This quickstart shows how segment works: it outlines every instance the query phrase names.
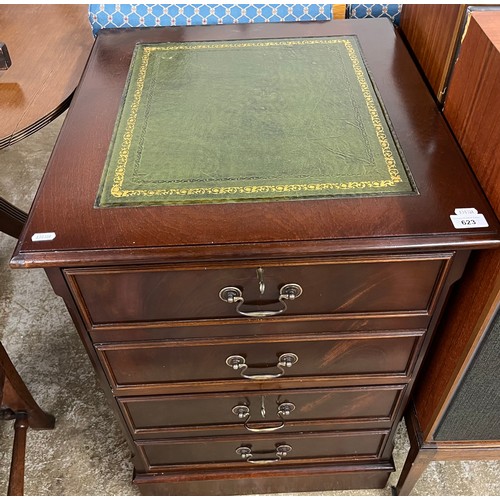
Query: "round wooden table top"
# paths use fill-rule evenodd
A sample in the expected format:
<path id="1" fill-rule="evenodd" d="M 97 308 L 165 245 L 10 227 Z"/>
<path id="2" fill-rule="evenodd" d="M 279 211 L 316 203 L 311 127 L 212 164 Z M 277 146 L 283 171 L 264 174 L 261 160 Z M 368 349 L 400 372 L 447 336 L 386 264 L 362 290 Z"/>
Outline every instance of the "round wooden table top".
<path id="1" fill-rule="evenodd" d="M 72 94 L 78 84 L 93 43 L 93 38 L 87 12 L 87 5 L 41 5 L 0 5 L 0 41 L 6 44 L 12 63 L 9 69 L 0 71 L 0 149 L 10 145 L 37 131 L 56 117 L 67 108 Z"/>

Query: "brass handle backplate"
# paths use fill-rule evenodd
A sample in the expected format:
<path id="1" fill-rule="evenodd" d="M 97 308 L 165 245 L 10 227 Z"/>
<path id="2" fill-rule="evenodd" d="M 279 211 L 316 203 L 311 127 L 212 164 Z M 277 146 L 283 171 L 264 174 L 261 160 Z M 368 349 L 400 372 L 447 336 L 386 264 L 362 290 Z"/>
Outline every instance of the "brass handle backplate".
<path id="1" fill-rule="evenodd" d="M 303 290 L 301 286 L 297 284 L 291 283 L 282 286 L 279 291 L 279 296 L 276 302 L 280 305 L 279 309 L 269 310 L 242 310 L 242 308 L 245 303 L 242 290 L 236 287 L 230 286 L 222 288 L 219 293 L 219 297 L 221 300 L 230 304 L 236 304 L 236 312 L 243 316 L 260 318 L 274 316 L 284 313 L 287 309 L 286 300 L 294 300 L 302 295 Z M 245 305 L 255 307 L 255 304 L 248 303 Z"/>
<path id="2" fill-rule="evenodd" d="M 245 460 L 249 463 L 256 464 L 261 464 L 274 463 L 279 461 L 283 458 L 287 456 L 292 450 L 291 446 L 287 444 L 276 445 L 275 450 L 269 451 L 262 451 L 256 452 L 252 451 L 251 445 L 247 446 L 242 446 L 238 447 L 235 451 L 241 458 Z M 259 459 L 254 457 L 255 454 L 260 455 L 271 454 L 275 454 L 276 458 L 269 459 L 267 458 L 263 458 Z"/>
<path id="3" fill-rule="evenodd" d="M 298 362 L 298 356 L 293 353 L 284 353 L 279 356 L 277 364 L 275 366 L 279 371 L 276 373 L 250 374 L 246 373 L 248 369 L 259 369 L 259 367 L 250 367 L 247 365 L 245 357 L 238 355 L 231 355 L 226 360 L 227 365 L 235 370 L 241 369 L 240 375 L 245 378 L 255 380 L 267 380 L 277 378 L 283 376 L 285 373 L 285 368 L 289 368 L 294 364 Z"/>
<path id="4" fill-rule="evenodd" d="M 291 412 L 295 410 L 295 405 L 290 402 L 285 402 L 280 404 L 277 408 L 277 414 L 281 421 L 281 422 L 278 426 L 266 427 L 253 427 L 248 424 L 251 418 L 250 410 L 249 406 L 244 404 L 236 406 L 232 408 L 232 413 L 236 415 L 241 419 L 245 419 L 244 426 L 248 431 L 258 433 L 273 432 L 281 429 L 285 426 L 285 422 L 284 417 L 290 415 Z"/>

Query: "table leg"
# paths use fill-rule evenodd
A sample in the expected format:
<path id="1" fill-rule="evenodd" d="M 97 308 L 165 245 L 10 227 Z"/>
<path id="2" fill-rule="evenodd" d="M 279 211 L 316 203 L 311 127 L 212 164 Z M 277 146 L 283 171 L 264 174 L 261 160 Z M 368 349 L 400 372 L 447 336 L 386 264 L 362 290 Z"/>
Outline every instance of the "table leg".
<path id="1" fill-rule="evenodd" d="M 20 235 L 28 216 L 27 214 L 4 199 L 5 198 L 0 197 L 0 231 L 5 233 L 15 238 L 19 238 Z"/>

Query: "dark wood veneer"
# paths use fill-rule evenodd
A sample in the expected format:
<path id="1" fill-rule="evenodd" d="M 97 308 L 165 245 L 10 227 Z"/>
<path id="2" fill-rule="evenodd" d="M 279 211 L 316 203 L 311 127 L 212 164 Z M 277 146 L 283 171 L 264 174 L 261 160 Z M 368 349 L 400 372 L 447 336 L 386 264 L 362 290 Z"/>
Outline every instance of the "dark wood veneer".
<path id="1" fill-rule="evenodd" d="M 320 389 L 295 389 L 283 391 L 256 391 L 246 390 L 241 393 L 186 394 L 162 396 L 117 398 L 132 433 L 139 438 L 179 437 L 188 432 L 192 435 L 217 435 L 241 433 L 241 420 L 231 410 L 238 405 L 246 405 L 250 410 L 249 426 L 259 429 L 278 426 L 281 421 L 277 414 L 279 405 L 285 402 L 292 402 L 296 408 L 289 414 L 283 417 L 284 425 L 278 432 L 317 430 L 349 430 L 367 428 L 387 428 L 391 426 L 394 413 L 405 388 L 404 384 L 394 386 L 379 386 L 331 387 Z M 265 417 L 260 414 L 263 403 L 266 410 Z M 247 431 L 250 437 L 252 431 Z"/>
<path id="2" fill-rule="evenodd" d="M 276 459 L 274 451 L 279 444 L 289 444 L 292 448 L 290 454 L 280 460 L 279 466 L 286 467 L 287 463 L 295 465 L 310 461 L 314 463 L 346 461 L 346 457 L 362 460 L 375 459 L 379 454 L 384 437 L 388 434 L 388 430 L 374 430 L 372 431 L 356 431 L 291 434 L 281 434 L 277 436 L 263 435 L 220 437 L 206 437 L 199 439 L 188 438 L 178 439 L 138 441 L 137 444 L 148 469 L 152 472 L 187 465 L 192 469 L 201 466 L 212 468 L 225 467 L 253 467 L 261 465 L 249 463 L 235 452 L 239 446 L 249 446 L 255 454 L 255 459 Z"/>
<path id="3" fill-rule="evenodd" d="M 225 360 L 232 355 L 242 355 L 249 365 L 248 374 L 280 373 L 276 366 L 280 354 L 293 353 L 298 356 L 298 361 L 285 371 L 286 376 L 282 380 L 297 385 L 303 377 L 360 378 L 369 378 L 378 376 L 409 377 L 419 340 L 424 332 L 412 332 L 393 332 L 383 336 L 377 333 L 355 334 L 345 334 L 343 338 L 314 334 L 298 339 L 285 336 L 270 338 L 257 342 L 251 339 L 242 339 L 238 342 L 217 344 L 212 341 L 157 342 L 130 344 L 97 345 L 96 349 L 106 370 L 111 384 L 116 390 L 134 388 L 144 391 L 150 386 L 165 390 L 177 384 L 188 385 L 194 393 L 205 385 L 223 381 L 229 387 L 242 379 L 240 372 L 226 365 Z M 248 389 L 261 385 L 262 381 L 245 380 Z M 210 348 L 210 356 L 205 355 Z"/>
<path id="4" fill-rule="evenodd" d="M 491 241 L 495 219 L 449 130 L 403 44 L 387 21 L 341 20 L 329 23 L 295 23 L 117 30 L 106 30 L 99 36 L 63 127 L 57 147 L 38 194 L 15 262 L 50 265 L 52 258 L 64 263 L 68 258 L 99 263 L 101 253 L 124 250 L 124 256 L 132 261 L 160 247 L 196 252 L 196 261 L 216 250 L 219 245 L 263 244 L 305 242 L 328 240 L 333 251 L 336 243 L 349 245 L 350 251 L 397 246 L 397 238 L 433 235 L 433 244 L 446 243 L 454 245 L 469 238 L 478 243 Z M 108 209 L 93 209 L 94 202 L 135 43 L 183 40 L 274 38 L 330 35 L 358 35 L 368 67 L 390 117 L 419 191 L 419 195 L 339 199 L 299 202 L 248 203 L 204 205 L 201 211 L 197 205 Z M 449 215 L 457 208 L 473 206 L 491 221 L 491 229 L 457 232 L 450 223 Z M 31 242 L 32 233 L 54 231 L 57 236 L 53 242 Z M 242 254 L 234 247 L 232 257 Z M 98 121 L 94 110 L 99 110 Z M 437 191 L 433 186 L 443 186 Z"/>
<path id="5" fill-rule="evenodd" d="M 315 23 L 106 30 L 99 35 L 55 147 L 11 264 L 15 267 L 44 267 L 56 292 L 63 297 L 132 451 L 136 483 L 145 494 L 238 494 L 383 487 L 393 467 L 391 458 L 394 434 L 451 287 L 460 278 L 471 250 L 500 244 L 499 225 L 402 42 L 387 20 L 321 22 Z M 357 35 L 369 69 L 393 125 L 420 194 L 413 195 L 300 201 L 104 209 L 93 208 L 134 45 L 139 42 L 301 37 Z M 328 393 L 345 399 L 331 412 L 305 414 L 302 406 L 283 431 L 253 436 L 244 426 L 209 418 L 221 402 L 242 395 L 251 398 L 253 408 L 262 396 L 280 393 L 313 396 Z M 238 317 L 234 305 L 221 302 L 217 295 L 223 286 L 242 286 L 246 302 L 275 302 L 280 285 L 299 282 L 305 295 L 292 302 L 283 316 L 256 319 Z M 262 444 L 266 451 L 286 437 L 298 450 L 278 464 L 235 463 L 234 449 L 242 443 Z M 275 380 L 249 380 L 225 364 L 230 354 L 245 355 L 252 371 L 269 370 L 283 352 L 295 352 L 300 359 Z M 460 207 L 473 207 L 485 215 L 490 227 L 474 230 L 455 230 L 449 218 Z M 192 419 L 187 401 L 200 401 L 208 421 Z M 259 297 L 255 270 L 263 267 L 267 295 Z M 33 233 L 56 232 L 53 241 L 31 241 Z M 151 412 L 164 412 L 165 421 L 151 419 Z M 365 394 L 367 399 L 348 396 L 350 391 Z M 170 413 L 169 401 L 179 402 Z M 366 407 L 373 400 L 373 414 Z"/>
<path id="6" fill-rule="evenodd" d="M 260 471 L 239 470 L 196 473 L 157 473 L 153 475 L 139 474 L 134 477 L 134 483 L 138 485 L 142 493 L 148 495 L 162 495 L 165 491 L 165 482 L 169 483 L 169 493 L 173 495 L 236 495 L 250 492 L 254 494 L 275 493 L 283 490 L 283 484 L 287 484 L 290 491 L 298 492 L 305 491 L 319 491 L 339 489 L 362 489 L 383 488 L 390 474 L 394 469 L 393 463 L 389 461 L 373 463 L 361 462 L 355 465 L 335 464 L 326 466 L 294 467 L 283 468 L 271 467 Z"/>
<path id="7" fill-rule="evenodd" d="M 467 5 L 417 4 L 409 4 L 404 6 L 402 13 L 400 26 L 403 33 L 425 74 L 438 101 L 443 102 L 446 91 L 447 78 L 453 66 L 453 58 L 458 41 L 460 24 L 463 18 Z"/>
<path id="8" fill-rule="evenodd" d="M 89 334 L 95 343 L 151 341 L 152 340 L 209 338 L 216 339 L 228 337 L 235 339 L 240 337 L 291 334 L 301 334 L 314 332 L 318 335 L 326 333 L 341 332 L 374 331 L 395 331 L 403 329 L 412 330 L 426 330 L 432 317 L 427 311 L 416 311 L 418 312 L 358 314 L 307 315 L 269 318 L 264 322 L 260 319 L 240 318 L 221 320 L 176 321 L 172 322 L 134 323 L 114 325 L 100 325 L 89 330 Z"/>
<path id="9" fill-rule="evenodd" d="M 237 317 L 236 306 L 222 301 L 218 292 L 226 286 L 237 286 L 243 293 L 246 304 L 256 304 L 255 308 L 268 304 L 265 309 L 275 310 L 280 288 L 287 283 L 299 283 L 303 289 L 302 295 L 288 305 L 288 311 L 282 316 L 307 314 L 396 312 L 409 311 L 427 311 L 431 306 L 436 283 L 449 257 L 424 256 L 420 255 L 353 259 L 339 259 L 335 261 L 279 262 L 260 262 L 229 267 L 227 263 L 191 267 L 156 266 L 135 268 L 71 269 L 66 271 L 76 296 L 82 297 L 81 309 L 88 311 L 90 325 L 121 322 L 224 318 Z M 266 291 L 260 295 L 256 269 L 262 268 Z"/>

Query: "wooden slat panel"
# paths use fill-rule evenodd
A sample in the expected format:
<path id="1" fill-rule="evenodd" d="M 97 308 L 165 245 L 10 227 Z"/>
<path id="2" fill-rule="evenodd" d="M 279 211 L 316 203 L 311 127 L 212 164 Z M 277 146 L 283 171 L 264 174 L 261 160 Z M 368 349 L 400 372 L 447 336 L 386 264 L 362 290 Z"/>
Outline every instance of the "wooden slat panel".
<path id="1" fill-rule="evenodd" d="M 500 143 L 500 94 L 499 90 L 500 74 L 500 11 L 485 11 L 473 13 L 450 83 L 444 110 L 445 115 L 481 185 L 497 215 L 500 216 L 500 156 L 497 151 Z"/>
<path id="2" fill-rule="evenodd" d="M 403 7 L 400 26 L 404 34 L 419 62 L 437 98 L 441 100 L 447 75 L 455 49 L 457 36 L 465 5 L 448 5 L 434 4 L 430 5 L 412 4 Z"/>

